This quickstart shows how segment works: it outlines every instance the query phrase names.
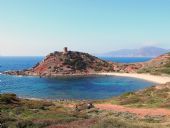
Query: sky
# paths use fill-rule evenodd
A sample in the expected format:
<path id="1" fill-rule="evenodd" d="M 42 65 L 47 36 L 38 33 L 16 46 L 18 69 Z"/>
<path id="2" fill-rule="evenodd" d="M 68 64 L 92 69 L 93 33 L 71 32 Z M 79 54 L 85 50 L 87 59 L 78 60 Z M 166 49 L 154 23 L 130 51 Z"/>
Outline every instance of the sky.
<path id="1" fill-rule="evenodd" d="M 114 50 L 130 48 L 137 48 L 147 46 L 155 46 L 165 48 L 170 48 L 170 0 L 0 0 L 0 55 L 7 56 L 43 56 L 54 51 L 61 51 L 66 45 L 71 50 L 76 51 L 80 51 L 92 53 L 103 53 Z"/>

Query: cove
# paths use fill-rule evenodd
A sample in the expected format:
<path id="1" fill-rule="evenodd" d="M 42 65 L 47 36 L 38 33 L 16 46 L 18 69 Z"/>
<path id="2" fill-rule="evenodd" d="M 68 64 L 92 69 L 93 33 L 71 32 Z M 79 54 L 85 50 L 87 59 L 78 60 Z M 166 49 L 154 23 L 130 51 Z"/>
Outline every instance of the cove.
<path id="1" fill-rule="evenodd" d="M 146 81 L 144 80 L 133 78 L 124 77 L 112 76 L 102 76 L 72 77 L 66 77 L 50 78 L 28 77 L 23 76 L 23 77 L 4 75 L 0 75 L 0 93 L 14 93 L 21 97 L 28 98 L 32 98 L 51 99 L 55 100 L 60 99 L 93 99 L 91 100 L 98 99 L 102 99 L 111 98 L 111 97 L 120 95 L 127 92 L 130 92 L 145 88 L 153 85 L 156 83 Z"/>

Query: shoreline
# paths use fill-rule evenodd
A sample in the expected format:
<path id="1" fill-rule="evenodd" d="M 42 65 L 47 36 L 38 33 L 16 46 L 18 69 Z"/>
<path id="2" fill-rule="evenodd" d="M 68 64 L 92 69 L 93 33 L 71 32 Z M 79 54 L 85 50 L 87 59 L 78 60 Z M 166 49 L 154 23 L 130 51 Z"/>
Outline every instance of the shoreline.
<path id="1" fill-rule="evenodd" d="M 164 84 L 168 82 L 170 82 L 170 75 L 169 77 L 167 76 L 159 76 L 147 74 L 130 73 L 124 73 L 108 72 L 104 72 L 100 73 L 95 73 L 85 74 L 87 75 L 83 74 L 77 74 L 66 76 L 68 75 L 58 75 L 58 77 L 82 77 L 97 76 L 113 76 L 128 77 L 133 78 L 140 79 L 148 81 L 153 82 L 156 84 Z M 21 97 L 19 97 L 23 99 L 34 100 L 43 100 L 55 102 L 56 101 L 89 101 L 86 99 L 49 99 L 37 98 Z"/>
<path id="2" fill-rule="evenodd" d="M 65 103 L 78 102 L 85 102 L 90 101 L 94 101 L 96 100 L 86 99 L 51 99 L 41 98 L 37 98 L 31 97 L 33 98 L 29 97 L 26 97 L 18 96 L 19 99 L 28 100 L 37 101 L 41 101 L 54 102 L 61 102 Z M 1 93 L 0 92 L 0 94 L 1 94 Z"/>
<path id="3" fill-rule="evenodd" d="M 168 82 L 170 82 L 170 75 L 169 77 L 167 76 L 159 76 L 155 75 L 145 74 L 131 73 L 123 73 L 109 72 L 108 73 L 104 72 L 102 73 L 97 73 L 97 75 L 115 76 L 126 77 L 134 78 L 141 79 L 152 82 L 159 84 L 164 84 Z"/>
<path id="4" fill-rule="evenodd" d="M 164 84 L 168 82 L 170 82 L 170 76 L 160 76 L 148 74 L 144 74 L 132 73 L 125 73 L 109 72 L 102 72 L 100 73 L 95 73 L 85 74 L 87 75 L 82 74 L 76 75 L 78 74 L 70 75 L 68 76 L 71 77 L 69 76 L 74 77 L 82 77 L 97 76 L 113 76 L 128 77 L 133 78 L 140 79 L 148 81 L 153 82 L 156 84 Z M 75 99 L 51 99 L 41 98 L 25 97 L 20 96 L 19 98 L 24 99 L 32 100 L 36 100 L 40 101 L 43 100 L 55 102 L 56 101 L 61 101 L 59 102 L 64 101 L 62 102 L 67 101 L 89 101 L 85 99 L 77 99 L 79 100 Z M 69 77 L 66 75 L 60 75 L 57 77 Z"/>
<path id="5" fill-rule="evenodd" d="M 111 72 L 94 72 L 90 73 L 83 73 L 67 74 L 57 74 L 54 76 L 47 77 L 35 75 L 13 75 L 16 76 L 20 77 L 24 76 L 28 77 L 29 76 L 33 77 L 48 78 L 66 77 L 83 77 L 98 76 L 114 76 L 127 77 L 140 79 L 152 82 L 159 84 L 164 84 L 168 82 L 170 82 L 170 76 L 157 75 L 153 75 L 144 73 L 139 74 L 141 73 L 127 73 Z M 2 74 L 6 75 L 10 75 L 12 74 L 0 73 L 0 75 Z"/>

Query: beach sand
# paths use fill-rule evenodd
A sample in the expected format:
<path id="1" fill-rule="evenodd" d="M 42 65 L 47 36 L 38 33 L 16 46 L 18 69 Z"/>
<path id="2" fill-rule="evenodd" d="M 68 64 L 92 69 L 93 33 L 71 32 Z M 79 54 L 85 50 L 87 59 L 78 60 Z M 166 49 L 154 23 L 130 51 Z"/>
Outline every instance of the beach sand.
<path id="1" fill-rule="evenodd" d="M 98 73 L 98 75 L 108 75 L 117 76 L 128 77 L 137 78 L 153 82 L 157 83 L 162 84 L 169 82 L 170 82 L 170 75 L 169 77 L 167 76 L 160 76 L 147 74 L 143 74 L 131 73 L 118 73 L 112 72 L 114 73 L 109 72 L 111 73 Z"/>

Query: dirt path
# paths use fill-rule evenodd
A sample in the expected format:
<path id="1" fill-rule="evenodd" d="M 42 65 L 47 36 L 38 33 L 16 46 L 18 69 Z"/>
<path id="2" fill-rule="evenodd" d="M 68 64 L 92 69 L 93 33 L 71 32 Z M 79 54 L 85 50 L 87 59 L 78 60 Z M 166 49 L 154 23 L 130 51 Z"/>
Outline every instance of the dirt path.
<path id="1" fill-rule="evenodd" d="M 101 110 L 113 110 L 121 112 L 128 112 L 133 113 L 139 116 L 145 116 L 149 115 L 150 116 L 155 116 L 159 115 L 162 116 L 170 116 L 170 110 L 161 108 L 154 108 L 156 109 L 152 108 L 154 109 L 150 108 L 133 108 L 125 107 L 120 105 L 104 104 L 96 104 L 95 107 Z"/>

